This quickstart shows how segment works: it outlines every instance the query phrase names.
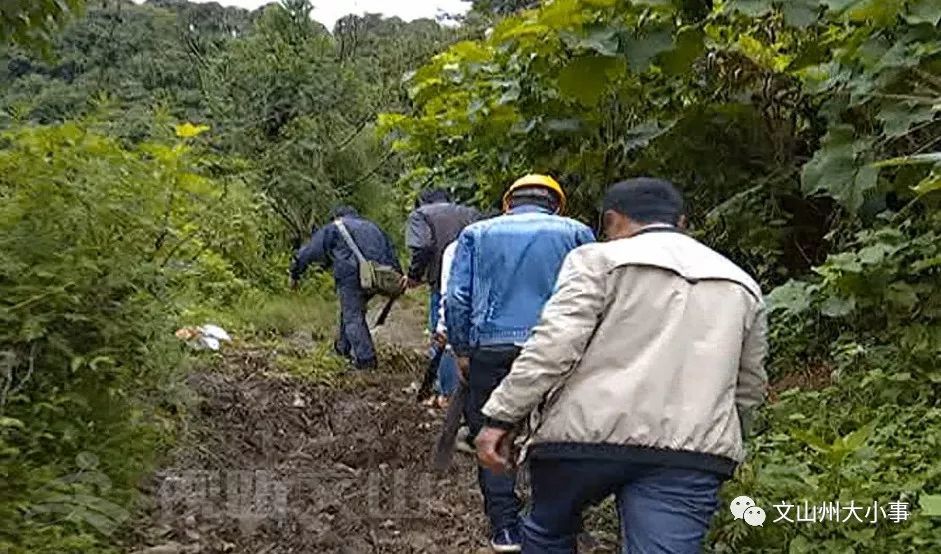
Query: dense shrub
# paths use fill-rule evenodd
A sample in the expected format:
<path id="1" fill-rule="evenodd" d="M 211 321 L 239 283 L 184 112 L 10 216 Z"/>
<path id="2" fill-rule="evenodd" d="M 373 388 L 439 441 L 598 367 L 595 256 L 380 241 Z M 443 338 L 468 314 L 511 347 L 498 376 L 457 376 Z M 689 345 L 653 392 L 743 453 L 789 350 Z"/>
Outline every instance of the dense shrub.
<path id="1" fill-rule="evenodd" d="M 183 353 L 173 336 L 182 310 L 195 302 L 225 302 L 253 286 L 248 281 L 261 266 L 258 223 L 261 212 L 258 200 L 239 183 L 211 181 L 197 172 L 197 156 L 183 138 L 167 144 L 150 143 L 129 150 L 77 123 L 51 127 L 25 127 L 4 135 L 0 158 L 0 350 L 4 355 L 0 391 L 0 549 L 27 552 L 94 551 L 103 533 L 125 517 L 138 476 L 147 468 L 172 427 L 172 415 L 180 409 L 175 392 Z M 68 483 L 56 481 L 71 475 L 106 475 L 109 483 L 90 478 Z M 192 137 L 200 130 L 187 125 L 178 129 L 181 137 Z M 63 507 L 74 511 L 70 516 L 56 511 Z M 36 514 L 37 507 L 54 513 Z"/>

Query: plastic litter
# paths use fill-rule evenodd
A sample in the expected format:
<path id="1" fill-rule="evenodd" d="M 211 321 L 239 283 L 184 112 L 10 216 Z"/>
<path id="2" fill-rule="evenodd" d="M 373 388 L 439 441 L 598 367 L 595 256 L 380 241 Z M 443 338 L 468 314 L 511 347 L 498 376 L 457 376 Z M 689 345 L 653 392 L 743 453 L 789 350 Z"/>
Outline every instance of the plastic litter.
<path id="1" fill-rule="evenodd" d="M 213 324 L 206 324 L 196 327 L 185 327 L 176 331 L 175 336 L 181 340 L 186 342 L 195 349 L 200 350 L 207 350 L 218 351 L 221 347 L 221 342 L 231 342 L 231 337 L 224 329 L 217 325 Z"/>

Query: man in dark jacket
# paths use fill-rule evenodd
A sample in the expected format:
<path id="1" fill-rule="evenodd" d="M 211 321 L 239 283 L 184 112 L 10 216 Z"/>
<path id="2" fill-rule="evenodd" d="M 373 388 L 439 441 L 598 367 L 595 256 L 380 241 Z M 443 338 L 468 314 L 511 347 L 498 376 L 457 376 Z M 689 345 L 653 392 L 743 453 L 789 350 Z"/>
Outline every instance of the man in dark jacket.
<path id="1" fill-rule="evenodd" d="M 332 266 L 340 309 L 340 325 L 335 347 L 338 354 L 351 359 L 357 369 L 372 369 L 376 367 L 376 357 L 373 341 L 366 320 L 367 305 L 370 298 L 361 287 L 359 279 L 359 263 L 355 254 L 346 243 L 335 222 L 341 220 L 365 258 L 401 271 L 401 267 L 393 245 L 387 234 L 374 223 L 362 217 L 351 207 L 343 206 L 335 209 L 332 215 L 334 222 L 319 229 L 305 246 L 300 249 L 291 270 L 292 285 L 295 286 L 307 267 L 315 263 L 325 267 Z"/>
<path id="2" fill-rule="evenodd" d="M 406 229 L 406 244 L 411 253 L 411 260 L 407 276 L 411 287 L 426 283 L 430 285 L 431 291 L 429 314 L 429 331 L 433 333 L 436 329 L 440 303 L 440 284 L 443 252 L 450 243 L 456 240 L 461 231 L 468 225 L 478 220 L 480 215 L 476 209 L 453 203 L 445 190 L 435 189 L 422 192 L 419 197 L 417 207 L 409 216 Z"/>
<path id="3" fill-rule="evenodd" d="M 409 216 L 406 228 L 406 243 L 411 253 L 411 261 L 407 276 L 407 285 L 414 288 L 426 282 L 430 287 L 428 331 L 432 334 L 432 344 L 427 355 L 433 360 L 447 338 L 436 334 L 440 315 L 442 264 L 444 250 L 455 240 L 463 229 L 480 218 L 480 214 L 476 209 L 451 202 L 448 192 L 439 188 L 421 192 L 417 200 L 415 209 Z M 452 393 L 456 381 L 440 377 L 457 373 L 452 355 L 441 356 L 438 382 L 439 404 Z"/>

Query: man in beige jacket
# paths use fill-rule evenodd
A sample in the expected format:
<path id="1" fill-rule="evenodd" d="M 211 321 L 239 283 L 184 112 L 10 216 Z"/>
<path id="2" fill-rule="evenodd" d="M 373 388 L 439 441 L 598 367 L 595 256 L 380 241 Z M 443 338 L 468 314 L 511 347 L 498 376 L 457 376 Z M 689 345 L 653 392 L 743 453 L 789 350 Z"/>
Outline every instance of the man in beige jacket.
<path id="1" fill-rule="evenodd" d="M 718 503 L 718 489 L 744 458 L 743 427 L 750 411 L 763 402 L 767 381 L 763 363 L 767 348 L 765 308 L 759 286 L 738 266 L 684 233 L 683 198 L 669 182 L 642 177 L 613 185 L 604 199 L 604 228 L 609 241 L 580 247 L 566 256 L 555 291 L 510 373 L 496 389 L 483 409 L 488 424 L 476 438 L 480 463 L 493 469 L 508 467 L 512 431 L 532 413 L 527 451 L 532 483 L 532 510 L 524 525 L 523 553 L 573 553 L 583 509 L 615 494 L 627 552 L 677 554 L 698 552 Z"/>

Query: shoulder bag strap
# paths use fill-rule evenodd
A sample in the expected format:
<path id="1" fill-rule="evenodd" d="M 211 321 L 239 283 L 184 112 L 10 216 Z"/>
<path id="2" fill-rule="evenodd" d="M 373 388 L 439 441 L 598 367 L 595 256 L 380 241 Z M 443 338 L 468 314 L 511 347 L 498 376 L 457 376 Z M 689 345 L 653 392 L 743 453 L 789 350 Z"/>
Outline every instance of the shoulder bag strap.
<path id="1" fill-rule="evenodd" d="M 335 224 L 340 232 L 344 240 L 348 246 L 353 252 L 356 257 L 361 264 L 365 264 L 368 263 L 366 259 L 356 244 L 347 228 L 340 218 L 335 220 Z"/>

